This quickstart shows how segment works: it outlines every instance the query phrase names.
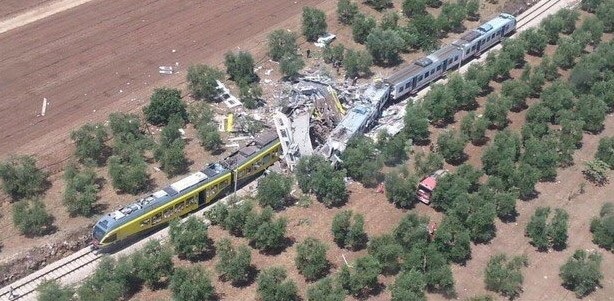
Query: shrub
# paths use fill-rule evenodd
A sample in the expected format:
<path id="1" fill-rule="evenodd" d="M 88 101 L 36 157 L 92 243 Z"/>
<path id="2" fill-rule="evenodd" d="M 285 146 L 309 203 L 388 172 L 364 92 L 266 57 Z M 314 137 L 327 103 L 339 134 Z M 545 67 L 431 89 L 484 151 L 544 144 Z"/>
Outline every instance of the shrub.
<path id="1" fill-rule="evenodd" d="M 24 201 L 13 204 L 13 222 L 21 234 L 29 236 L 39 236 L 47 234 L 53 230 L 52 224 L 54 219 L 46 210 L 45 205 L 41 200 L 24 200 Z"/>
<path id="2" fill-rule="evenodd" d="M 300 56 L 293 54 L 287 55 L 281 58 L 280 63 L 280 70 L 283 75 L 290 78 L 296 77 L 301 69 L 306 65 L 303 60 Z"/>
<path id="3" fill-rule="evenodd" d="M 438 152 L 440 152 L 447 162 L 451 164 L 453 163 L 456 164 L 460 163 L 465 157 L 464 149 L 467 142 L 465 138 L 452 131 L 445 131 L 439 135 L 437 140 Z"/>
<path id="4" fill-rule="evenodd" d="M 108 137 L 106 129 L 103 124 L 93 124 L 87 123 L 79 129 L 71 132 L 71 138 L 76 146 L 75 154 L 81 162 L 101 164 L 104 158 L 105 141 Z"/>
<path id="5" fill-rule="evenodd" d="M 136 277 L 134 267 L 131 259 L 127 257 L 120 257 L 117 261 L 111 257 L 106 256 L 102 259 L 93 275 L 88 278 L 78 289 L 79 300 L 98 301 L 113 301 L 118 300 L 126 295 L 131 290 L 140 284 L 140 280 Z"/>
<path id="6" fill-rule="evenodd" d="M 154 153 L 154 157 L 161 165 L 161 169 L 170 177 L 187 172 L 188 161 L 184 154 L 185 143 L 182 139 L 179 131 L 183 123 L 181 119 L 176 115 L 174 115 L 162 131 L 159 144 Z"/>
<path id="7" fill-rule="evenodd" d="M 595 155 L 595 159 L 600 160 L 608 164 L 610 168 L 614 168 L 614 137 L 600 137 L 597 153 Z"/>
<path id="8" fill-rule="evenodd" d="M 367 0 L 366 3 L 371 6 L 375 9 L 379 11 L 392 6 L 392 0 Z"/>
<path id="9" fill-rule="evenodd" d="M 249 280 L 251 265 L 251 252 L 249 248 L 243 245 L 236 248 L 233 247 L 229 239 L 225 238 L 218 242 L 217 247 L 217 253 L 219 257 L 219 260 L 215 267 L 221 278 L 226 281 L 231 281 L 233 285 L 245 283 Z"/>
<path id="10" fill-rule="evenodd" d="M 261 86 L 256 83 L 250 84 L 242 84 L 240 87 L 240 99 L 244 106 L 248 109 L 254 109 L 258 107 L 261 102 L 262 94 L 262 90 Z"/>
<path id="11" fill-rule="evenodd" d="M 488 125 L 486 119 L 481 117 L 476 117 L 475 112 L 469 112 L 461 121 L 460 130 L 461 134 L 466 138 L 464 139 L 470 140 L 474 145 L 478 145 L 483 143 L 486 137 L 485 136 L 486 130 Z"/>
<path id="12" fill-rule="evenodd" d="M 156 88 L 154 91 L 150 99 L 150 104 L 143 109 L 148 122 L 155 125 L 165 125 L 173 115 L 177 115 L 186 121 L 187 117 L 186 105 L 181 101 L 181 94 L 180 90 L 171 88 Z"/>
<path id="13" fill-rule="evenodd" d="M 409 104 L 406 108 L 404 119 L 404 125 L 405 123 L 404 131 L 408 138 L 415 142 L 420 142 L 428 140 L 429 136 L 429 125 L 428 116 L 426 111 L 424 105 L 418 104 Z"/>
<path id="14" fill-rule="evenodd" d="M 405 15 L 409 18 L 410 18 L 416 15 L 422 15 L 427 13 L 426 10 L 426 1 L 424 0 L 404 0 L 402 6 L 402 10 Z"/>
<path id="15" fill-rule="evenodd" d="M 525 235 L 531 238 L 532 244 L 542 251 L 547 249 L 549 244 L 547 229 L 547 220 L 550 210 L 549 208 L 545 207 L 539 207 L 535 212 L 531 219 L 527 225 L 525 231 Z"/>
<path id="16" fill-rule="evenodd" d="M 87 169 L 80 172 L 75 165 L 69 165 L 66 169 L 64 175 L 66 186 L 63 197 L 63 202 L 70 214 L 74 215 L 91 216 L 94 212 L 94 205 L 97 199 L 97 194 L 99 190 L 99 186 L 96 184 L 97 176 L 93 169 Z"/>
<path id="17" fill-rule="evenodd" d="M 332 63 L 335 67 L 337 63 L 338 64 L 342 63 L 344 59 L 345 47 L 341 44 L 336 44 L 332 46 L 328 44 L 324 47 L 322 55 L 325 62 L 326 63 Z"/>
<path id="18" fill-rule="evenodd" d="M 614 250 L 614 203 L 604 203 L 600 211 L 599 217 L 593 218 L 591 222 L 590 229 L 593 234 L 593 242 L 603 248 L 610 251 Z"/>
<path id="19" fill-rule="evenodd" d="M 424 279 L 426 283 L 426 288 L 431 291 L 437 291 L 448 295 L 452 295 L 456 294 L 454 285 L 454 281 L 451 269 L 444 255 L 437 251 L 434 245 L 418 242 L 404 258 L 404 268 L 406 272 L 414 269 L 424 275 Z"/>
<path id="20" fill-rule="evenodd" d="M 585 162 L 585 168 L 583 172 L 586 178 L 590 181 L 598 185 L 603 185 L 608 182 L 608 178 L 607 174 L 610 167 L 611 169 L 610 165 L 598 159 Z"/>
<path id="21" fill-rule="evenodd" d="M 169 229 L 171 243 L 179 256 L 190 260 L 194 260 L 207 253 L 212 251 L 213 247 L 213 244 L 207 233 L 207 225 L 201 220 L 191 216 L 184 222 L 180 224 L 178 220 L 171 222 Z"/>
<path id="22" fill-rule="evenodd" d="M 400 60 L 399 53 L 402 50 L 405 43 L 399 34 L 395 30 L 391 29 L 384 30 L 379 28 L 374 28 L 368 35 L 365 40 L 365 44 L 367 49 L 373 58 L 375 62 L 383 66 L 396 64 Z"/>
<path id="23" fill-rule="evenodd" d="M 314 193 L 319 201 L 322 202 L 327 206 L 337 206 L 343 204 L 347 199 L 347 191 L 344 180 L 345 174 L 341 171 L 335 171 L 331 165 L 323 157 L 315 155 L 316 156 L 302 156 L 297 165 L 295 172 L 298 184 L 302 191 L 306 193 Z"/>
<path id="24" fill-rule="evenodd" d="M 522 291 L 523 276 L 521 270 L 522 267 L 528 265 L 528 260 L 526 256 L 517 256 L 508 260 L 506 255 L 502 254 L 491 256 L 485 271 L 485 283 L 488 290 L 498 292 L 504 296 L 511 298 L 517 297 Z"/>
<path id="25" fill-rule="evenodd" d="M 195 99 L 206 100 L 213 100 L 217 98 L 220 91 L 219 92 L 217 81 L 221 79 L 223 75 L 221 71 L 214 67 L 201 64 L 189 66 L 186 80 L 188 84 L 188 88 L 191 94 Z"/>
<path id="26" fill-rule="evenodd" d="M 328 273 L 329 263 L 326 257 L 327 246 L 323 243 L 315 238 L 309 237 L 297 245 L 297 254 L 295 258 L 295 263 L 300 273 L 305 276 L 306 279 L 312 281 L 323 277 Z"/>
<path id="27" fill-rule="evenodd" d="M 262 271 L 259 275 L 257 281 L 258 285 L 257 292 L 261 301 L 289 301 L 298 299 L 297 286 L 292 280 L 285 279 L 288 277 L 285 269 L 281 267 L 272 267 Z"/>
<path id="28" fill-rule="evenodd" d="M 197 267 L 181 268 L 177 268 L 171 277 L 169 286 L 175 300 L 194 301 L 215 300 L 216 298 L 215 288 L 213 286 L 209 275 L 203 268 L 196 266 Z"/>
<path id="29" fill-rule="evenodd" d="M 555 214 L 552 220 L 548 226 L 548 236 L 552 244 L 553 248 L 560 250 L 565 248 L 567 243 L 568 236 L 567 232 L 568 228 L 568 222 L 569 216 L 567 212 L 563 209 L 557 208 L 555 210 Z"/>
<path id="30" fill-rule="evenodd" d="M 32 156 L 20 156 L 18 157 L 12 157 L 0 164 L 0 177 L 2 180 L 2 187 L 5 192 L 12 197 L 13 200 L 18 200 L 24 198 L 28 198 L 36 196 L 40 194 L 46 189 L 47 181 L 47 173 L 41 170 L 36 167 L 36 159 Z"/>
<path id="31" fill-rule="evenodd" d="M 73 301 L 74 290 L 69 287 L 64 287 L 57 282 L 57 280 L 48 280 L 40 284 L 37 289 L 38 293 L 38 301 Z"/>
<path id="32" fill-rule="evenodd" d="M 600 280 L 603 279 L 603 275 L 601 271 L 601 264 L 602 258 L 600 254 L 596 252 L 587 252 L 583 250 L 576 250 L 575 252 L 560 269 L 560 276 L 563 281 L 563 286 L 570 290 L 574 291 L 578 298 L 584 297 L 594 291 L 596 287 L 600 285 Z"/>
<path id="33" fill-rule="evenodd" d="M 286 198 L 289 197 L 292 185 L 292 178 L 283 175 L 275 172 L 272 172 L 258 181 L 257 198 L 262 207 L 270 206 L 274 209 L 279 209 L 284 206 Z"/>
<path id="34" fill-rule="evenodd" d="M 284 246 L 284 242 L 287 226 L 287 219 L 283 218 L 284 217 L 273 220 L 269 217 L 265 218 L 262 218 L 256 223 L 249 224 L 250 220 L 246 220 L 245 229 L 246 235 L 257 249 L 268 251 L 281 250 Z M 267 215 L 264 211 L 262 215 Z"/>

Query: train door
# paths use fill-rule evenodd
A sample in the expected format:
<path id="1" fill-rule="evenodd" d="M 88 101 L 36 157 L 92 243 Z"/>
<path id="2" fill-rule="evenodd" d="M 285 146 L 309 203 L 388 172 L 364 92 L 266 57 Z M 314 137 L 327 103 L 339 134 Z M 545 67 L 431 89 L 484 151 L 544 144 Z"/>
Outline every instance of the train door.
<path id="1" fill-rule="evenodd" d="M 417 80 L 417 76 L 415 76 L 414 78 L 413 76 L 412 82 L 412 86 L 411 91 L 415 90 L 416 88 Z"/>
<path id="2" fill-rule="evenodd" d="M 198 197 L 198 206 L 201 207 L 205 205 L 206 201 L 206 189 L 203 189 L 203 190 L 199 192 Z"/>
<path id="3" fill-rule="evenodd" d="M 443 62 L 442 66 L 443 70 L 443 74 L 444 73 L 446 72 L 448 68 L 447 69 L 448 64 L 448 60 L 446 58 Z"/>

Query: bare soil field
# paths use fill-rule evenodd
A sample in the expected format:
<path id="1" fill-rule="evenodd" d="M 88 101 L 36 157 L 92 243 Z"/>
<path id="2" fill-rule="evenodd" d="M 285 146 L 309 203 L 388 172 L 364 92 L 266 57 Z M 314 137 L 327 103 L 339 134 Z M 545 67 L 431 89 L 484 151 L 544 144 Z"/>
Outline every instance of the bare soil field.
<path id="1" fill-rule="evenodd" d="M 12 16 L 22 13 L 38 6 L 42 4 L 53 2 L 53 0 L 5 0 L 0 2 L 0 20 Z"/>

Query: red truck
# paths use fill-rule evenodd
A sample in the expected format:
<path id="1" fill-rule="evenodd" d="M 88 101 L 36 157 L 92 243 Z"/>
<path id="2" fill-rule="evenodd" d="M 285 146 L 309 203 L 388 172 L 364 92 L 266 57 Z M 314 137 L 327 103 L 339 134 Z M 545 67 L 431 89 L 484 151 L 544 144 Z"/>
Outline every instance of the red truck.
<path id="1" fill-rule="evenodd" d="M 426 177 L 419 183 L 417 191 L 417 198 L 422 202 L 426 204 L 430 204 L 430 200 L 433 192 L 437 185 L 438 179 L 447 174 L 448 170 L 441 169 Z"/>

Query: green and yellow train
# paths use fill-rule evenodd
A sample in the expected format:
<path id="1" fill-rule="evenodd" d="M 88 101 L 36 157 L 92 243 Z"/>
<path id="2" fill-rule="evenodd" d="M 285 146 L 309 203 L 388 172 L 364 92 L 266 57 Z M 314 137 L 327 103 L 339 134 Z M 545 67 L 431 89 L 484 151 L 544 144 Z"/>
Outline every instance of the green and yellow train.
<path id="1" fill-rule="evenodd" d="M 259 136 L 245 146 L 219 162 L 210 164 L 200 171 L 192 174 L 160 190 L 148 195 L 125 207 L 104 216 L 94 225 L 92 233 L 94 247 L 100 247 L 108 246 L 166 224 L 173 219 L 183 216 L 205 206 L 222 195 L 254 179 L 254 177 L 276 162 L 281 154 L 281 144 L 275 132 L 269 132 Z"/>

